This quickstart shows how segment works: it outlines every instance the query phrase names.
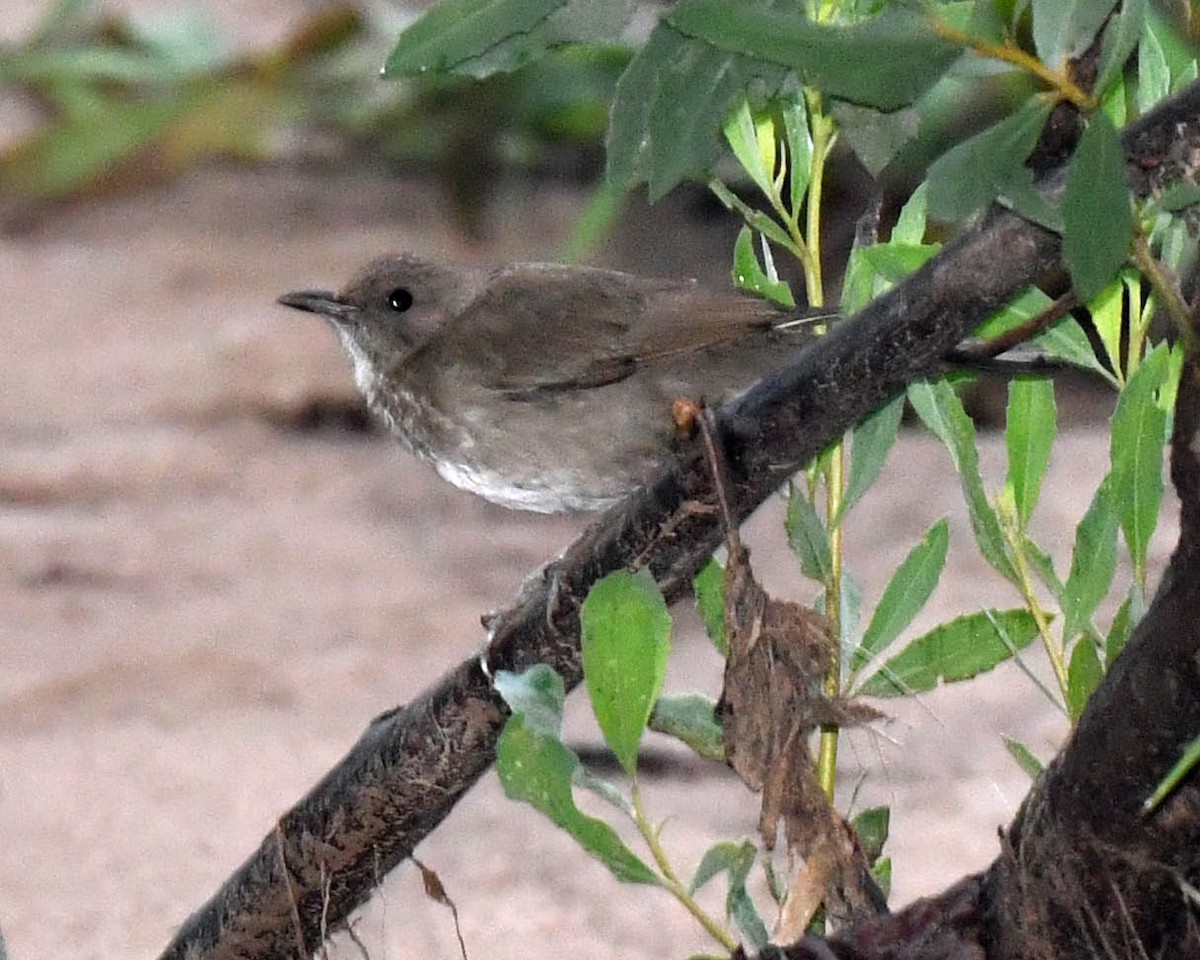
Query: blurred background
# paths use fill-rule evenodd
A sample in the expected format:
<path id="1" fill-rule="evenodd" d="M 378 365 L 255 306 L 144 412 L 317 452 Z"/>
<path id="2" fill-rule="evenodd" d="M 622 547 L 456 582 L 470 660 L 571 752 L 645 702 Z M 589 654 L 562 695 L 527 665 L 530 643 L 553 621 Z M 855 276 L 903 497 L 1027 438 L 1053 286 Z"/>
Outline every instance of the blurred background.
<path id="1" fill-rule="evenodd" d="M 525 576 L 563 547 L 587 520 L 514 515 L 447 486 L 376 431 L 364 414 L 340 348 L 322 323 L 273 304 L 287 289 L 336 286 L 370 256 L 401 249 L 489 264 L 518 259 L 580 259 L 648 274 L 689 275 L 724 284 L 739 223 L 699 186 L 677 190 L 654 206 L 606 192 L 601 181 L 607 102 L 630 51 L 563 52 L 494 80 L 379 80 L 379 66 L 415 8 L 381 4 L 0 1 L 0 628 L 0 922 L 12 957 L 151 957 L 379 712 L 410 699 L 482 642 L 479 614 L 505 603 Z M 1002 669 L 978 684 L 887 707 L 895 719 L 852 736 L 843 752 L 847 808 L 892 803 L 896 904 L 988 864 L 1028 782 L 1006 755 L 999 734 L 1017 735 L 1046 759 L 1067 727 L 1016 669 Z M 468 949 L 504 956 L 648 957 L 706 949 L 701 933 L 662 896 L 625 890 L 529 809 L 509 804 L 489 776 L 419 851 L 458 905 Z M 953 517 L 952 569 L 916 629 L 996 600 L 1000 584 L 975 553 L 947 455 L 930 438 L 906 433 L 847 531 L 849 564 L 868 599 L 936 517 Z M 664 759 L 648 799 L 686 872 L 713 840 L 752 834 L 756 804 L 722 771 L 654 745 Z M 423 898 L 415 871 L 401 867 L 355 924 L 375 959 L 458 955 L 449 914 Z M 1079 419 L 1056 451 L 1040 521 L 1063 536 L 1046 544 L 1060 561 L 1107 458 L 1104 409 Z M 755 565 L 772 591 L 805 600 L 811 595 L 788 552 L 776 504 L 750 524 Z M 841 260 L 870 186 L 866 175 L 846 153 L 833 170 L 827 243 L 831 263 Z M 721 665 L 684 604 L 669 686 L 717 693 Z M 580 745 L 599 741 L 576 701 L 569 728 Z M 1171 507 L 1156 559 L 1161 569 L 1175 529 Z M 984 465 L 1002 463 L 1000 441 L 986 440 Z M 360 955 L 342 938 L 331 955 Z"/>

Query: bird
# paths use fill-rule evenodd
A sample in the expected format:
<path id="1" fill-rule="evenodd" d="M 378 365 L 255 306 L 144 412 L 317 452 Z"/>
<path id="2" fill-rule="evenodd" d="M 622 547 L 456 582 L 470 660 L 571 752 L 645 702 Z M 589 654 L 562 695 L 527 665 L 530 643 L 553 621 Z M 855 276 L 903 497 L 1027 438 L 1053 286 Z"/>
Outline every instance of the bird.
<path id="1" fill-rule="evenodd" d="M 711 290 L 692 280 L 644 277 L 602 268 L 544 263 L 516 263 L 494 269 L 440 262 L 407 252 L 372 259 L 338 292 L 302 289 L 278 297 L 279 304 L 319 315 L 329 322 L 353 362 L 354 378 L 370 409 L 408 449 L 453 484 L 506 507 L 543 513 L 602 510 L 653 479 L 677 453 L 681 439 L 672 404 L 684 399 L 716 406 L 735 398 L 794 357 L 832 315 L 825 311 L 784 309 L 760 297 L 736 290 Z"/>

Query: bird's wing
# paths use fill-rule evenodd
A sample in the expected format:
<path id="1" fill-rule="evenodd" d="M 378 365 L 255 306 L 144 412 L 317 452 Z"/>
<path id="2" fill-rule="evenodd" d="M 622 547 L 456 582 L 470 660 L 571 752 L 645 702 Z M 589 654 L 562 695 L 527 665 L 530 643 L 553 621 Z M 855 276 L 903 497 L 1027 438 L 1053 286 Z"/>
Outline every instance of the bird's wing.
<path id="1" fill-rule="evenodd" d="M 496 273 L 484 292 L 444 331 L 443 348 L 478 358 L 478 383 L 515 395 L 593 388 L 622 380 L 644 365 L 661 362 L 746 336 L 753 329 L 767 329 L 784 316 L 765 301 L 747 295 L 706 291 L 689 281 L 645 279 L 609 271 L 541 264 L 518 264 Z"/>

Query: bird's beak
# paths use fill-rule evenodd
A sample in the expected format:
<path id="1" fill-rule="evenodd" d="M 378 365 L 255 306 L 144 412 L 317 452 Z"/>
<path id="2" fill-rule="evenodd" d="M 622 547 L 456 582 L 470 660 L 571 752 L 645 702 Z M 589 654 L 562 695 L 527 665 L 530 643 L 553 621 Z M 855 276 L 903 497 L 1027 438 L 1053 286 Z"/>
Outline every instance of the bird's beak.
<path id="1" fill-rule="evenodd" d="M 359 315 L 361 307 L 339 298 L 334 292 L 315 290 L 313 291 L 298 291 L 285 294 L 276 299 L 278 303 L 300 310 L 324 316 L 335 322 L 344 324 L 351 322 Z"/>

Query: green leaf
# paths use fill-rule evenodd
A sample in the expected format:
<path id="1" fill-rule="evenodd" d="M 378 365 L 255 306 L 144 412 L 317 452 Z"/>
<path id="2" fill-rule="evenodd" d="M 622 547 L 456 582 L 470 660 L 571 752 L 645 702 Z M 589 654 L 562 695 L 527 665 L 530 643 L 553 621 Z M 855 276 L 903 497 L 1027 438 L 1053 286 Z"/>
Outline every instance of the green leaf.
<path id="1" fill-rule="evenodd" d="M 1054 105 L 1053 101 L 1037 96 L 1030 98 L 1013 114 L 956 146 L 937 159 L 930 168 L 927 178 L 929 186 L 929 215 L 937 219 L 954 221 L 965 219 L 998 197 L 1005 198 L 1024 194 L 1033 189 L 1033 171 L 1024 164 L 1037 141 Z"/>
<path id="2" fill-rule="evenodd" d="M 1124 0 L 1121 11 L 1109 21 L 1103 38 L 1096 82 L 1094 86 L 1094 93 L 1103 94 L 1112 82 L 1118 77 L 1137 44 L 1145 25 L 1146 13 L 1146 0 Z"/>
<path id="3" fill-rule="evenodd" d="M 1022 549 L 1024 556 L 1038 578 L 1061 605 L 1062 598 L 1065 587 L 1057 575 L 1052 558 L 1031 539 L 1026 534 L 1022 541 Z"/>
<path id="4" fill-rule="evenodd" d="M 842 502 L 835 519 L 834 526 L 839 526 L 846 515 L 876 480 L 896 439 L 904 407 L 904 397 L 900 394 L 873 413 L 856 427 L 852 433 L 851 455 L 848 479 Z"/>
<path id="5" fill-rule="evenodd" d="M 799 212 L 803 203 L 811 177 L 812 139 L 808 123 L 808 114 L 803 96 L 797 95 L 784 102 L 782 113 L 788 157 L 790 208 L 793 212 Z"/>
<path id="6" fill-rule="evenodd" d="M 975 539 L 984 558 L 1004 577 L 1016 584 L 1020 580 L 1008 554 L 996 512 L 988 500 L 979 470 L 974 424 L 966 413 L 952 386 L 943 379 L 932 383 L 927 381 L 909 384 L 907 397 L 922 421 L 944 444 L 959 475 Z"/>
<path id="7" fill-rule="evenodd" d="M 849 26 L 832 26 L 816 23 L 795 10 L 731 4 L 718 0 L 684 0 L 666 18 L 678 31 L 711 44 L 714 48 L 780 64 L 795 71 L 803 84 L 815 87 L 826 95 L 890 111 L 909 104 L 935 83 L 962 52 L 959 46 L 939 38 L 926 16 L 893 7 L 876 16 Z"/>
<path id="8" fill-rule="evenodd" d="M 1149 112 L 1154 106 L 1168 95 L 1170 90 L 1170 72 L 1163 48 L 1148 18 L 1140 38 L 1138 53 L 1138 67 L 1136 93 L 1136 102 L 1139 115 Z"/>
<path id="9" fill-rule="evenodd" d="M 1032 29 L 1034 45 L 1040 59 L 1053 69 L 1062 66 L 1065 60 L 1078 57 L 1092 41 L 1115 4 L 1116 0 L 1043 0 L 1032 4 Z"/>
<path id="10" fill-rule="evenodd" d="M 1074 318 L 1067 317 L 1030 341 L 1052 356 L 1101 375 L 1115 385 L 1116 381 L 1111 372 L 1098 361 L 1087 335 Z M 983 323 L 975 334 L 980 337 L 992 338 L 1010 330 L 1035 317 L 1052 305 L 1053 301 L 1037 287 L 1030 287 Z"/>
<path id="11" fill-rule="evenodd" d="M 891 857 L 882 857 L 871 867 L 871 873 L 885 900 L 890 898 L 893 871 Z"/>
<path id="12" fill-rule="evenodd" d="M 1008 453 L 1007 486 L 1012 492 L 1021 528 L 1026 527 L 1039 496 L 1056 433 L 1056 410 L 1053 380 L 1043 377 L 1017 377 L 1009 382 L 1005 437 Z"/>
<path id="13" fill-rule="evenodd" d="M 526 728 L 534 732 L 550 736 L 557 736 L 560 730 L 565 699 L 565 688 L 562 678 L 550 667 L 544 664 L 536 664 L 520 674 L 507 671 L 497 671 L 493 682 L 495 688 L 513 713 L 524 715 Z"/>
<path id="14" fill-rule="evenodd" d="M 1093 325 L 1105 350 L 1109 364 L 1114 371 L 1122 371 L 1123 316 L 1124 312 L 1126 271 L 1122 271 L 1120 276 L 1108 284 L 1088 305 L 1092 317 Z"/>
<path id="15" fill-rule="evenodd" d="M 593 585 L 581 609 L 581 649 L 584 678 L 598 723 L 611 750 L 631 777 L 636 775 L 638 745 L 663 683 L 670 643 L 671 620 L 659 588 L 647 572 L 632 574 L 624 570 L 613 572 Z"/>
<path id="16" fill-rule="evenodd" d="M 1137 581 L 1144 586 L 1147 548 L 1157 522 L 1163 495 L 1162 464 L 1166 433 L 1167 416 L 1157 402 L 1156 393 L 1164 385 L 1168 371 L 1169 353 L 1167 344 L 1161 344 L 1145 357 L 1122 391 L 1113 415 L 1111 433 L 1111 451 L 1113 493 L 1121 513 L 1121 525 L 1131 557 Z"/>
<path id="17" fill-rule="evenodd" d="M 693 581 L 693 587 L 699 612 L 707 635 L 722 656 L 728 655 L 728 646 L 725 633 L 724 612 L 724 571 L 721 564 L 711 557 L 696 575 Z"/>
<path id="18" fill-rule="evenodd" d="M 1037 623 L 1025 608 L 1001 612 L 986 610 L 963 616 L 939 626 L 913 641 L 900 653 L 889 660 L 856 691 L 856 695 L 880 697 L 905 696 L 929 690 L 940 682 L 947 683 L 970 679 L 1008 660 L 1031 643 L 1038 634 Z"/>
<path id="19" fill-rule="evenodd" d="M 795 307 L 795 301 L 789 286 L 785 281 L 771 279 L 761 266 L 754 248 L 753 235 L 749 227 L 742 226 L 735 244 L 733 278 L 736 286 L 764 297 L 786 308 Z"/>
<path id="20" fill-rule="evenodd" d="M 1076 530 L 1071 569 L 1064 587 L 1061 600 L 1064 617 L 1063 638 L 1067 643 L 1081 632 L 1087 630 L 1095 610 L 1110 589 L 1116 565 L 1116 539 L 1119 511 L 1115 497 L 1113 477 L 1109 473 L 1098 488 L 1086 513 Z"/>
<path id="21" fill-rule="evenodd" d="M 1005 735 L 1002 738 L 1009 753 L 1025 773 L 1029 776 L 1031 780 L 1035 780 L 1044 771 L 1044 766 L 1038 758 L 1020 741 Z"/>
<path id="22" fill-rule="evenodd" d="M 536 732 L 527 725 L 523 715 L 515 714 L 508 721 L 497 745 L 497 771 L 506 794 L 511 799 L 529 803 L 572 836 L 591 854 L 601 861 L 622 882 L 660 885 L 657 875 L 627 847 L 609 824 L 584 814 L 576 806 L 572 792 L 573 777 L 579 765 L 577 756 L 555 737 Z"/>
<path id="23" fill-rule="evenodd" d="M 1068 683 L 1066 696 L 1069 718 L 1073 724 L 1078 721 L 1088 700 L 1102 678 L 1103 669 L 1095 647 L 1086 637 L 1075 643 L 1068 668 Z"/>
<path id="24" fill-rule="evenodd" d="M 728 872 L 745 880 L 749 873 L 757 856 L 757 851 L 753 843 L 746 841 L 739 843 L 728 841 L 719 841 L 705 852 L 688 888 L 689 893 L 693 895 L 714 878 L 724 872 Z"/>
<path id="25" fill-rule="evenodd" d="M 812 505 L 799 487 L 793 484 L 789 488 L 788 505 L 785 526 L 789 544 L 799 560 L 802 572 L 810 578 L 820 583 L 827 583 L 831 573 L 832 565 L 828 534 L 823 523 Z"/>
<path id="26" fill-rule="evenodd" d="M 893 240 L 887 243 L 875 245 L 861 250 L 862 256 L 877 274 L 890 283 L 899 282 L 912 273 L 935 255 L 941 247 L 935 244 L 909 244 Z"/>
<path id="27" fill-rule="evenodd" d="M 649 723 L 650 729 L 679 739 L 699 755 L 706 758 L 721 761 L 726 760 L 722 727 L 716 717 L 716 703 L 711 698 L 698 694 L 686 694 L 660 697 L 653 709 Z"/>
<path id="28" fill-rule="evenodd" d="M 838 125 L 840 141 L 846 142 L 872 177 L 877 177 L 900 152 L 917 137 L 921 129 L 921 114 L 915 107 L 908 107 L 886 112 L 840 100 L 832 100 L 829 105 L 829 111 Z"/>
<path id="29" fill-rule="evenodd" d="M 1093 112 L 1068 169 L 1062 206 L 1063 228 L 1063 254 L 1080 300 L 1086 302 L 1098 296 L 1129 257 L 1133 234 L 1133 215 L 1125 174 L 1124 152 L 1116 129 L 1102 112 Z"/>
<path id="30" fill-rule="evenodd" d="M 885 806 L 867 808 L 852 819 L 851 824 L 858 838 L 863 855 L 868 865 L 872 865 L 880 858 L 889 835 L 890 825 L 890 809 Z"/>
<path id="31" fill-rule="evenodd" d="M 1105 663 L 1107 669 L 1111 669 L 1112 665 L 1125 646 L 1134 624 L 1131 601 L 1128 596 L 1122 603 L 1115 614 L 1105 639 Z M 1136 584 L 1130 584 L 1131 593 L 1137 590 Z"/>
<path id="32" fill-rule="evenodd" d="M 1051 355 L 1081 368 L 1093 371 L 1116 385 L 1113 373 L 1099 362 L 1087 334 L 1074 318 L 1067 317 L 1049 330 L 1034 338 L 1031 342 Z"/>
<path id="33" fill-rule="evenodd" d="M 714 877 L 724 872 L 728 872 L 728 889 L 726 899 L 726 913 L 735 919 L 753 950 L 758 953 L 769 938 L 766 928 L 745 887 L 746 880 L 757 857 L 757 850 L 751 842 L 745 841 L 739 844 L 728 841 L 715 843 L 704 855 L 688 890 L 693 894 Z"/>
<path id="34" fill-rule="evenodd" d="M 765 98 L 776 93 L 787 73 L 783 67 L 719 51 L 684 36 L 661 20 L 618 82 L 611 115 L 607 145 L 608 179 L 618 187 L 627 188 L 646 181 L 651 201 L 658 199 L 686 177 L 703 175 L 710 171 L 721 150 L 721 128 L 730 109 L 751 90 Z"/>
<path id="35" fill-rule="evenodd" d="M 926 216 L 928 204 L 928 182 L 922 182 L 911 195 L 902 208 L 890 236 L 890 243 L 918 245 L 922 244 L 926 230 Z"/>
<path id="36" fill-rule="evenodd" d="M 851 663 L 851 674 L 856 673 L 889 646 L 911 622 L 927 601 L 941 575 L 945 562 L 949 536 L 947 521 L 943 518 L 935 523 L 894 572 L 876 608 L 859 647 L 854 652 Z"/>
<path id="37" fill-rule="evenodd" d="M 774 173 L 774 157 L 764 157 L 762 146 L 763 139 L 762 130 L 764 126 L 769 130 L 771 147 L 775 147 L 773 125 L 768 117 L 757 121 L 751 111 L 748 101 L 742 100 L 729 115 L 723 126 L 724 135 L 739 163 L 765 196 L 772 196 Z M 767 162 L 768 158 L 772 161 L 769 168 Z"/>
<path id="38" fill-rule="evenodd" d="M 428 73 L 451 73 L 480 78 L 502 71 L 511 71 L 542 55 L 550 48 L 568 43 L 616 41 L 634 11 L 630 0 L 444 0 L 430 8 L 401 34 L 384 67 L 384 77 Z"/>

